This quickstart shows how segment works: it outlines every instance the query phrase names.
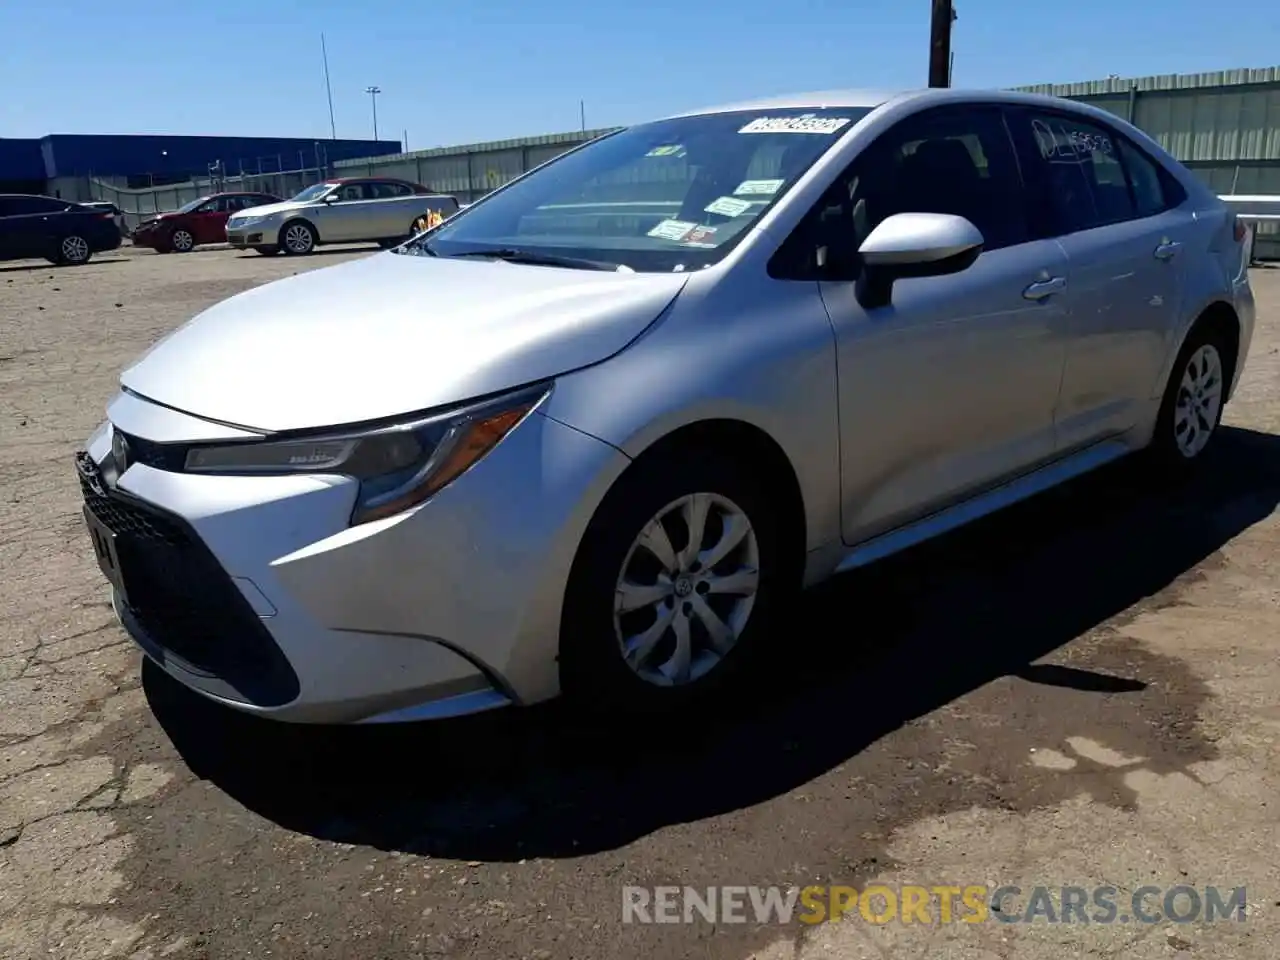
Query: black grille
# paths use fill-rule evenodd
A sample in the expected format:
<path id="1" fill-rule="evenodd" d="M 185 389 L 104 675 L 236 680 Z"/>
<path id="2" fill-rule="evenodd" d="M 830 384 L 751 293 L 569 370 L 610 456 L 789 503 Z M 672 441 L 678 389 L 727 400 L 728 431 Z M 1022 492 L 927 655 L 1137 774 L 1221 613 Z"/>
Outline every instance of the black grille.
<path id="1" fill-rule="evenodd" d="M 266 706 L 282 705 L 296 698 L 300 682 L 286 658 L 238 588 L 194 531 L 180 518 L 139 502 L 118 491 L 97 492 L 93 485 L 103 486 L 100 473 L 86 453 L 77 454 L 82 494 L 89 509 L 114 535 L 130 613 L 150 643 L 187 669 L 220 679 L 249 702 Z"/>

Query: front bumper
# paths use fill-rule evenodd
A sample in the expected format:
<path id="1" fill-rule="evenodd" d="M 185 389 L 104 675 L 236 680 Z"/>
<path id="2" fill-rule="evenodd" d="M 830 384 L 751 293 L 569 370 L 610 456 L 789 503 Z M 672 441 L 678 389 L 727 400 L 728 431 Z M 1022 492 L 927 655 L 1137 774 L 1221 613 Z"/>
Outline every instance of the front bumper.
<path id="1" fill-rule="evenodd" d="M 227 242 L 234 247 L 252 247 L 269 245 L 276 242 L 279 227 L 272 227 L 268 224 L 256 224 L 249 227 L 235 229 L 228 227 L 226 231 Z"/>
<path id="2" fill-rule="evenodd" d="M 112 485 L 111 425 L 96 434 L 84 460 L 105 472 L 103 496 L 82 480 L 86 503 L 117 536 L 126 592 L 114 598 L 119 619 L 147 656 L 189 688 L 236 709 L 289 721 L 338 723 L 425 719 L 544 699 L 558 693 L 557 656 L 562 596 L 574 553 L 594 507 L 628 460 L 607 444 L 534 413 L 485 458 L 419 508 L 383 521 L 349 528 L 356 484 L 343 478 L 308 476 L 223 477 L 191 475 L 134 461 Z M 141 400 L 113 404 L 112 418 L 152 463 L 165 452 L 124 428 L 150 425 Z"/>

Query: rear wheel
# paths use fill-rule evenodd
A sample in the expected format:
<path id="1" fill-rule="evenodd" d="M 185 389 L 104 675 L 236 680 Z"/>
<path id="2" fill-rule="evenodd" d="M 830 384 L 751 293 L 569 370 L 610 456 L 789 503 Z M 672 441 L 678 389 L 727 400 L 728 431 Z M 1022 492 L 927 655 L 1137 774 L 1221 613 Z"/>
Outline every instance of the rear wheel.
<path id="1" fill-rule="evenodd" d="M 1173 366 L 1163 399 L 1149 453 L 1155 462 L 1166 469 L 1181 470 L 1202 459 L 1218 432 L 1235 361 L 1226 336 L 1208 324 L 1200 324 L 1191 331 Z"/>
<path id="2" fill-rule="evenodd" d="M 561 681 L 567 697 L 598 712 L 651 714 L 702 705 L 729 688 L 760 645 L 785 584 L 776 513 L 767 509 L 767 496 L 750 475 L 728 459 L 705 457 L 655 460 L 636 465 L 611 492 L 592 521 L 577 554 L 567 591 L 560 643 Z"/>
<path id="3" fill-rule="evenodd" d="M 287 255 L 305 255 L 314 251 L 317 241 L 317 237 L 314 229 L 308 222 L 298 220 L 288 223 L 282 228 L 280 236 L 280 246 Z"/>
<path id="4" fill-rule="evenodd" d="M 78 265 L 88 262 L 91 256 L 91 249 L 86 239 L 76 234 L 72 234 L 62 238 L 59 243 L 58 250 L 54 258 L 50 258 L 56 263 L 66 265 Z"/>
<path id="5" fill-rule="evenodd" d="M 168 246 L 175 252 L 182 253 L 189 252 L 194 248 L 195 244 L 194 237 L 189 231 L 180 228 L 174 230 L 169 239 Z"/>

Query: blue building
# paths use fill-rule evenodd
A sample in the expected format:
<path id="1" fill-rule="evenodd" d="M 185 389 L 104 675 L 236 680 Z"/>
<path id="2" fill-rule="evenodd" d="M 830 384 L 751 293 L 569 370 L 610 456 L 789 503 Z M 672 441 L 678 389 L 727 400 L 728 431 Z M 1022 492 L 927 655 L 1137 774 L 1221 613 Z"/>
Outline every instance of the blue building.
<path id="1" fill-rule="evenodd" d="M 75 135 L 55 134 L 36 139 L 0 139 L 0 192 L 45 193 L 71 200 L 89 199 L 89 180 L 93 178 L 127 190 L 184 182 L 194 177 L 207 177 L 216 170 L 228 176 L 302 170 L 326 170 L 336 161 L 401 153 L 400 141 L 297 138 L 250 138 L 207 136 L 114 135 Z"/>

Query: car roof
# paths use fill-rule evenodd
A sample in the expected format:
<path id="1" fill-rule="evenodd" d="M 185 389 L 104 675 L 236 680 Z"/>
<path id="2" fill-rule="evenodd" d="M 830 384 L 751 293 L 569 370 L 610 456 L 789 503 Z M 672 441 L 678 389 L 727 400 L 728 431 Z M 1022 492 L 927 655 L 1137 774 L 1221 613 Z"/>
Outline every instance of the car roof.
<path id="1" fill-rule="evenodd" d="M 703 108 L 672 115 L 666 119 L 723 113 L 783 109 L 875 108 L 893 101 L 919 100 L 937 102 L 973 102 L 1024 104 L 1073 108 L 1083 113 L 1094 113 L 1096 109 L 1082 103 L 1044 95 L 1002 90 L 951 88 L 925 88 L 900 90 L 850 89 L 784 94 Z"/>
<path id="2" fill-rule="evenodd" d="M 422 185 L 399 178 L 371 175 L 367 176 L 329 179 L 320 182 L 328 184 L 341 184 L 355 182 L 367 182 L 372 181 L 376 182 L 400 184 L 412 187 L 419 187 Z"/>

